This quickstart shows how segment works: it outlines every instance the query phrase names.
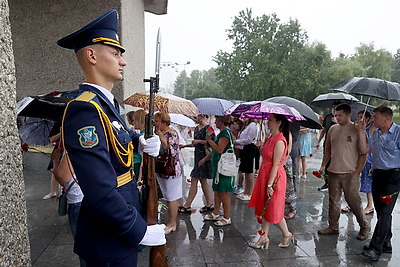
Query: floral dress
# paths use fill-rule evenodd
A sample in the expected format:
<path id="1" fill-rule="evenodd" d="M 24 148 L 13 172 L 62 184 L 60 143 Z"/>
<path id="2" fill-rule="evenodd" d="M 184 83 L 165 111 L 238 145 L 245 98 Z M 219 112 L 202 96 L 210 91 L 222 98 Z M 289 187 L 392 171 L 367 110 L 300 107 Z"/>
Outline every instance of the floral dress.
<path id="1" fill-rule="evenodd" d="M 175 167 L 176 175 L 174 176 L 169 176 L 162 174 L 157 174 L 159 177 L 164 179 L 180 177 L 181 175 L 181 166 L 179 163 L 179 136 L 177 132 L 173 129 L 169 131 L 164 134 L 167 140 L 168 145 L 171 152 L 172 157 L 174 157 L 175 161 Z M 160 154 L 166 153 L 166 152 L 165 148 L 161 145 Z"/>

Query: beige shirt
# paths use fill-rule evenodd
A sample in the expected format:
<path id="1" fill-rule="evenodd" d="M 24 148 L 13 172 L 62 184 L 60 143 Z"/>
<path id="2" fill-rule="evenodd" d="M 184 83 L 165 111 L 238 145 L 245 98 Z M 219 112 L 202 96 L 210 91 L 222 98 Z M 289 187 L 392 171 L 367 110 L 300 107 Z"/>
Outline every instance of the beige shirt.
<path id="1" fill-rule="evenodd" d="M 359 137 L 357 127 L 352 123 L 342 126 L 338 124 L 334 125 L 330 128 L 326 137 L 327 141 L 325 145 L 327 150 L 331 150 L 331 162 L 328 168 L 329 172 L 340 174 L 350 173 L 356 170 L 358 159 L 360 154 L 358 148 Z"/>

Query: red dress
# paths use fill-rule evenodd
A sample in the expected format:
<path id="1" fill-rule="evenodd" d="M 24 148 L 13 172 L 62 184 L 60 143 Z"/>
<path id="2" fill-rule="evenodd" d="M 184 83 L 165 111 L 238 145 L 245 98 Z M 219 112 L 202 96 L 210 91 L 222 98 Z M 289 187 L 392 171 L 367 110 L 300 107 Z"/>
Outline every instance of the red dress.
<path id="1" fill-rule="evenodd" d="M 267 187 L 273 162 L 273 153 L 275 145 L 280 139 L 285 142 L 285 149 L 278 168 L 277 176 L 279 179 L 272 196 L 262 217 L 268 222 L 274 224 L 278 223 L 283 219 L 284 215 L 286 188 L 286 173 L 283 166 L 285 158 L 287 154 L 287 143 L 284 134 L 280 133 L 275 136 L 268 138 L 262 150 L 262 161 L 257 178 L 248 207 L 255 207 L 255 214 L 257 217 L 262 215 L 267 198 Z"/>

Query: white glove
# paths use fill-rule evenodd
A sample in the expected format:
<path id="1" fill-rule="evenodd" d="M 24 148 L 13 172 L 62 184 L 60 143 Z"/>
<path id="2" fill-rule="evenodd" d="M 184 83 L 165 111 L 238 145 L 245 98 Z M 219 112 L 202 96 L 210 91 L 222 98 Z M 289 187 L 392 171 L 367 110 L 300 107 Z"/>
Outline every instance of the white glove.
<path id="1" fill-rule="evenodd" d="M 143 238 L 140 243 L 141 245 L 150 246 L 158 246 L 166 244 L 165 232 L 165 228 L 166 228 L 165 224 L 158 224 L 154 225 L 148 226 L 145 234 Z"/>
<path id="2" fill-rule="evenodd" d="M 156 135 L 145 140 L 144 136 L 140 136 L 139 139 L 139 141 L 143 148 L 143 152 L 147 153 L 151 156 L 153 157 L 157 157 L 159 154 L 159 153 L 161 142 L 158 135 Z"/>

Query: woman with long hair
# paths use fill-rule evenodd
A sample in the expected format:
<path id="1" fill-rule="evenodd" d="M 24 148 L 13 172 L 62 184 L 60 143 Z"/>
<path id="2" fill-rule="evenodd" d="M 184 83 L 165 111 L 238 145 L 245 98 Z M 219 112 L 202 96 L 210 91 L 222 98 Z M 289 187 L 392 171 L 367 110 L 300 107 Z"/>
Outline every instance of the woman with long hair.
<path id="1" fill-rule="evenodd" d="M 286 173 L 283 165 L 284 165 L 288 150 L 289 136 L 289 122 L 283 115 L 277 114 L 271 114 L 268 118 L 268 128 L 271 134 L 262 148 L 262 162 L 253 192 L 248 207 L 255 207 L 255 214 L 259 223 L 262 224 L 262 228 L 258 233 L 260 237 L 257 242 L 249 244 L 251 247 L 256 248 L 268 247 L 269 243 L 268 233 L 271 224 L 277 224 L 282 234 L 282 240 L 277 246 L 284 248 L 289 246 L 290 242 L 294 242 L 294 236 L 289 231 L 284 217 L 286 186 Z"/>

